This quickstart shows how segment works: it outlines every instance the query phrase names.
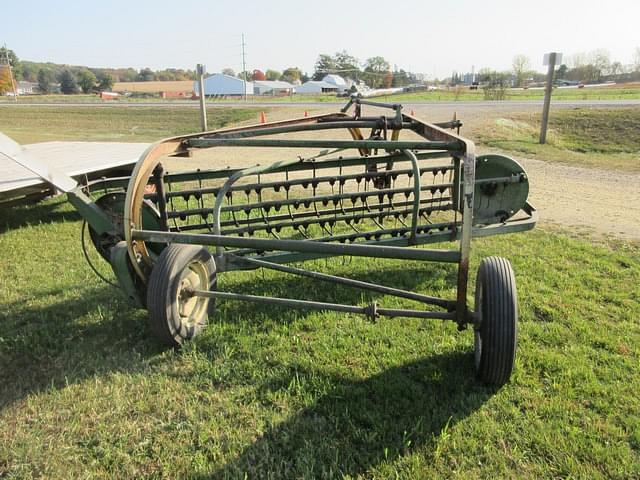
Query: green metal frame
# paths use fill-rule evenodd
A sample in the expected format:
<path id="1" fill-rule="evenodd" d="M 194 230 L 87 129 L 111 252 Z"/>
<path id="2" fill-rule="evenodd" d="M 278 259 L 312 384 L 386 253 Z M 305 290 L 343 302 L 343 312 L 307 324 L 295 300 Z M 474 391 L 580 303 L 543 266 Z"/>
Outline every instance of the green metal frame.
<path id="1" fill-rule="evenodd" d="M 265 268 L 410 299 L 446 310 L 430 311 L 379 308 L 376 304 L 360 307 L 290 299 L 279 299 L 223 292 L 193 291 L 193 295 L 367 314 L 372 317 L 382 315 L 455 320 L 460 327 L 473 321 L 467 303 L 470 249 L 472 237 L 518 232 L 533 228 L 537 220 L 535 209 L 526 202 L 522 207 L 523 217 L 486 225 L 475 225 L 473 217 L 476 188 L 496 189 L 527 181 L 523 173 L 476 179 L 476 157 L 474 143 L 445 129 L 460 129 L 460 121 L 428 124 L 402 113 L 402 107 L 352 98 L 341 113 L 278 123 L 179 137 L 180 147 L 175 153 L 181 155 L 192 150 L 222 146 L 272 148 L 285 147 L 334 149 L 307 159 L 297 159 L 241 169 L 213 170 L 168 174 L 158 165 L 149 181 L 157 190 L 144 196 L 158 205 L 163 227 L 159 230 L 132 228 L 128 259 L 121 244 L 113 255 L 112 265 L 120 283 L 133 301 L 142 306 L 144 283 L 132 269 L 132 244 L 136 242 L 197 244 L 215 247 L 215 259 L 218 273 L 257 268 Z M 341 255 L 457 263 L 457 294 L 455 299 L 442 299 L 407 291 L 284 265 L 288 263 Z M 412 178 L 412 186 L 405 188 L 380 188 L 366 192 L 315 195 L 302 201 L 314 204 L 314 210 L 292 213 L 289 207 L 301 200 L 271 200 L 240 204 L 227 204 L 233 193 L 256 191 L 267 188 L 290 188 L 311 182 L 356 181 L 389 178 L 394 174 Z M 269 232 L 283 226 L 289 228 L 318 224 L 333 211 L 335 221 L 346 221 L 350 218 L 375 220 L 388 207 L 395 216 L 411 216 L 411 224 L 387 230 L 382 226 L 373 232 L 342 234 L 303 240 L 247 237 L 258 227 Z M 69 199 L 91 226 L 100 233 L 114 231 L 109 219 L 93 202 L 89 192 L 113 189 L 133 188 L 136 178 L 98 180 L 69 193 Z M 327 140 L 255 138 L 278 134 L 328 130 L 350 130 L 354 140 Z M 174 209 L 172 201 L 193 197 L 202 199 L 205 194 L 215 197 L 214 205 L 207 207 L 201 199 L 198 208 Z M 421 215 L 448 210 L 456 212 L 454 220 L 441 223 L 420 223 Z M 420 177 L 428 172 L 453 175 L 453 182 L 423 185 Z M 362 105 L 393 109 L 394 117 L 362 117 Z M 176 191 L 166 188 L 181 182 L 202 182 L 212 180 L 225 181 L 221 186 L 198 186 Z M 424 140 L 398 140 L 395 133 L 387 140 L 387 131 L 411 130 Z M 263 216 L 238 221 L 224 216 L 255 209 Z M 444 249 L 412 248 L 419 245 L 458 241 L 458 248 Z M 205 220 L 180 227 L 171 227 L 171 221 L 198 216 Z M 450 163 L 424 167 L 420 161 L 449 157 Z M 260 175 L 287 174 L 282 181 L 260 182 Z M 410 163 L 409 167 L 379 172 L 378 166 L 391 166 L 402 161 Z M 289 172 L 312 171 L 313 178 L 289 179 Z M 343 207 L 343 200 L 358 196 L 364 206 Z M 422 198 L 422 192 L 441 191 L 440 202 Z M 318 159 L 355 148 L 361 156 L 343 156 Z M 264 218 L 271 208 L 286 208 L 290 213 Z M 342 168 L 362 165 L 366 172 L 342 174 Z M 371 127 L 373 135 L 367 140 L 352 132 Z M 367 197 L 389 198 L 388 203 L 379 202 L 370 210 Z M 317 177 L 316 172 L 340 167 L 340 173 Z M 317 203 L 334 204 L 334 210 L 317 210 Z M 243 179 L 258 175 L 258 183 L 238 183 Z M 406 195 L 406 200 L 394 203 L 392 196 Z M 356 113 L 351 117 L 345 114 L 353 105 Z M 190 233 L 206 226 L 210 231 Z M 387 151 L 381 155 L 371 155 L 379 150 Z"/>

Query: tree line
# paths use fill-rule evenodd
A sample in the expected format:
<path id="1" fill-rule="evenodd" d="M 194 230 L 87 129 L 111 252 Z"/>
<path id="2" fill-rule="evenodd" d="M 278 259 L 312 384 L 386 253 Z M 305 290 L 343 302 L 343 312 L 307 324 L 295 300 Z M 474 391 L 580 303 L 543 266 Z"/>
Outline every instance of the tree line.
<path id="1" fill-rule="evenodd" d="M 362 81 L 372 88 L 383 88 L 400 87 L 419 82 L 417 76 L 402 69 L 391 69 L 391 64 L 383 56 L 376 56 L 367 58 L 363 63 L 356 57 L 344 50 L 333 55 L 325 54 L 320 54 L 315 64 L 313 77 L 313 80 L 321 80 L 326 74 L 336 74 L 356 82 Z"/>
<path id="2" fill-rule="evenodd" d="M 169 68 L 161 70 L 124 68 L 92 68 L 39 62 L 21 61 L 13 51 L 2 47 L 0 51 L 0 60 L 8 58 L 16 81 L 24 80 L 37 83 L 41 92 L 49 94 L 57 83 L 62 93 L 90 92 L 110 90 L 115 82 L 191 80 L 196 79 L 194 70 Z M 329 74 L 337 74 L 356 83 L 363 82 L 374 88 L 400 87 L 420 82 L 418 76 L 410 72 L 394 67 L 382 56 L 369 57 L 363 62 L 344 50 L 331 55 L 323 53 L 318 56 L 311 76 L 296 67 L 290 67 L 282 71 L 273 69 L 246 71 L 237 73 L 231 68 L 222 69 L 222 73 L 249 80 L 280 80 L 292 83 L 320 80 Z M 612 59 L 608 51 L 600 49 L 585 53 L 574 54 L 554 72 L 557 79 L 588 83 L 593 83 L 611 80 L 622 82 L 640 80 L 640 48 L 636 46 L 631 65 Z M 512 70 L 501 72 L 486 68 L 480 69 L 474 79 L 480 83 L 496 85 L 499 89 L 514 86 L 524 87 L 532 82 L 543 82 L 545 75 L 532 69 L 530 59 L 524 55 L 516 55 L 512 61 Z M 8 69 L 0 69 L 0 95 L 12 89 Z M 451 76 L 442 81 L 447 84 L 454 86 L 465 82 L 465 76 L 454 71 Z"/>
<path id="3" fill-rule="evenodd" d="M 559 65 L 553 74 L 556 82 L 566 81 L 588 83 L 596 83 L 608 81 L 624 82 L 635 81 L 640 81 L 640 46 L 635 48 L 631 64 L 623 64 L 619 61 L 612 59 L 610 54 L 607 50 L 599 49 L 586 53 L 580 53 L 569 56 L 566 62 Z M 474 80 L 481 84 L 492 84 L 505 87 L 509 86 L 524 87 L 531 83 L 545 82 L 546 74 L 533 70 L 530 59 L 525 55 L 520 54 L 513 57 L 511 70 L 500 72 L 487 68 L 480 69 L 475 76 Z M 453 86 L 465 83 L 465 76 L 453 71 L 451 76 L 444 81 Z"/>

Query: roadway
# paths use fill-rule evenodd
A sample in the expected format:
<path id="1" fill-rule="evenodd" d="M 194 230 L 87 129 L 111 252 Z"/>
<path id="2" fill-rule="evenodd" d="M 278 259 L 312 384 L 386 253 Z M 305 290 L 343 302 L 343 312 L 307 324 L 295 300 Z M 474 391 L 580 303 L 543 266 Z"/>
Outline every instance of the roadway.
<path id="1" fill-rule="evenodd" d="M 194 101 L 142 102 L 125 102 L 112 101 L 99 103 L 68 102 L 42 103 L 26 103 L 0 102 L 0 108 L 12 106 L 27 107 L 31 106 L 44 107 L 139 107 L 176 108 L 184 107 L 199 108 L 199 103 Z M 525 107 L 542 106 L 543 100 L 515 100 L 493 101 L 449 101 L 397 102 L 406 107 L 421 107 L 430 106 L 450 108 L 476 108 L 480 109 L 495 107 Z M 274 107 L 295 108 L 317 108 L 342 106 L 346 104 L 346 98 L 344 101 L 328 102 L 223 102 L 207 102 L 207 108 L 235 107 L 252 108 Z M 614 100 L 552 100 L 552 105 L 562 107 L 609 107 L 640 106 L 640 99 Z M 391 101 L 384 100 L 384 102 L 395 103 Z"/>

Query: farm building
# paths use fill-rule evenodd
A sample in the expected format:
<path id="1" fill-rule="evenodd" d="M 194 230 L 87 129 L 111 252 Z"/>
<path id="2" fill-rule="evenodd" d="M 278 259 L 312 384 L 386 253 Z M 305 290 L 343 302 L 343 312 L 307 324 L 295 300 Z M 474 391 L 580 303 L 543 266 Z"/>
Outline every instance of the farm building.
<path id="1" fill-rule="evenodd" d="M 216 73 L 204 79 L 205 96 L 216 95 L 254 95 L 254 86 L 253 82 L 245 82 L 241 79 L 236 77 L 220 73 Z M 198 82 L 194 82 L 193 90 L 197 96 L 199 93 L 199 87 Z"/>
<path id="2" fill-rule="evenodd" d="M 323 81 L 337 86 L 340 92 L 348 90 L 351 86 L 352 82 L 345 79 L 338 75 L 332 74 L 328 74 L 321 80 Z"/>
<path id="3" fill-rule="evenodd" d="M 296 93 L 337 93 L 345 91 L 349 89 L 351 85 L 340 76 L 333 74 L 328 74 L 320 81 L 309 81 L 300 86 L 296 87 Z"/>
<path id="4" fill-rule="evenodd" d="M 186 98 L 190 97 L 193 91 L 193 82 L 188 80 L 186 81 L 151 81 L 129 82 L 116 82 L 111 90 L 120 93 L 142 93 L 159 94 L 164 98 L 172 97 L 177 98 Z"/>
<path id="5" fill-rule="evenodd" d="M 283 81 L 253 81 L 255 95 L 266 95 L 283 96 L 290 95 L 295 92 L 295 87 L 291 84 L 287 82 Z"/>
<path id="6" fill-rule="evenodd" d="M 25 81 L 18 81 L 17 84 L 17 91 L 18 95 L 28 95 L 33 94 L 38 92 L 38 84 L 36 83 Z"/>

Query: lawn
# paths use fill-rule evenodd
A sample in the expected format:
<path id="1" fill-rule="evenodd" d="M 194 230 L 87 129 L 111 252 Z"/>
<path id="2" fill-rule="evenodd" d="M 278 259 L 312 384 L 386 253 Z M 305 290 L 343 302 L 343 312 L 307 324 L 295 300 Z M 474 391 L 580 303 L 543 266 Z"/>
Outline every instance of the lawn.
<path id="1" fill-rule="evenodd" d="M 640 83 L 633 83 L 596 87 L 574 88 L 555 88 L 553 94 L 553 99 L 574 101 L 589 100 L 635 100 L 640 99 Z M 403 93 L 374 97 L 378 101 L 413 103 L 411 102 L 468 101 L 481 101 L 485 100 L 483 89 L 471 90 L 467 87 L 463 86 L 456 88 L 445 88 L 433 91 Z M 340 98 L 333 94 L 300 94 L 296 95 L 280 97 L 264 96 L 249 96 L 246 103 L 303 103 L 307 102 L 336 103 L 346 103 L 347 98 Z M 61 95 L 44 95 L 24 96 L 19 98 L 19 103 L 106 103 L 96 95 L 87 94 L 69 95 Z M 521 101 L 532 100 L 542 100 L 544 96 L 544 89 L 507 89 L 505 100 Z M 151 102 L 176 103 L 189 103 L 196 105 L 197 101 L 187 101 L 180 99 L 162 99 L 158 97 L 119 98 L 118 103 L 147 103 Z M 237 103 L 243 100 L 237 97 L 209 99 L 207 103 Z M 0 103 L 10 103 L 14 101 L 11 97 L 0 97 Z M 115 101 L 108 101 L 112 105 Z"/>
<path id="2" fill-rule="evenodd" d="M 540 229 L 527 233 L 474 241 L 472 271 L 483 256 L 497 254 L 512 259 L 518 282 L 521 312 L 517 366 L 511 382 L 496 392 L 474 381 L 471 331 L 457 333 L 455 325 L 413 319 L 381 320 L 375 323 L 357 316 L 322 312 L 306 312 L 232 302 L 220 304 L 205 333 L 179 351 L 164 350 L 151 337 L 144 312 L 130 308 L 117 290 L 98 281 L 83 261 L 79 241 L 80 219 L 62 197 L 33 207 L 0 212 L 0 438 L 0 478 L 140 478 L 398 478 L 637 478 L 640 467 L 640 266 L 638 245 L 621 243 L 599 244 Z M 311 262 L 315 269 L 450 297 L 455 270 L 448 266 L 353 258 Z M 253 271 L 221 275 L 220 290 L 364 304 L 373 298 L 389 306 L 414 306 L 411 302 L 359 293 L 354 290 L 268 272 Z"/>
<path id="3" fill-rule="evenodd" d="M 55 140 L 150 142 L 169 136 L 189 134 L 200 130 L 199 109 L 185 107 L 165 108 L 141 107 L 106 107 L 102 108 L 70 107 L 7 106 L 0 108 L 0 131 L 11 137 L 20 143 L 31 143 Z M 257 112 L 253 109 L 229 108 L 215 108 L 208 111 L 208 128 L 214 129 L 251 119 L 257 120 Z"/>
<path id="4" fill-rule="evenodd" d="M 504 117 L 490 119 L 478 126 L 472 126 L 470 136 L 481 145 L 516 154 L 583 166 L 640 172 L 640 109 L 635 107 L 620 107 L 616 108 L 567 108 L 551 110 L 546 145 L 539 144 L 540 114 L 515 113 Z"/>
<path id="5" fill-rule="evenodd" d="M 635 83 L 626 85 L 622 84 L 603 87 L 569 88 L 554 88 L 552 97 L 553 100 L 581 101 L 585 100 L 631 100 L 640 99 L 640 84 Z M 453 101 L 481 101 L 485 100 L 483 89 L 471 90 L 467 87 L 446 89 L 426 92 L 404 93 L 392 95 L 377 97 L 380 101 L 403 102 L 407 103 L 414 102 Z M 507 89 L 505 100 L 517 101 L 538 100 L 544 100 L 544 89 Z"/>

